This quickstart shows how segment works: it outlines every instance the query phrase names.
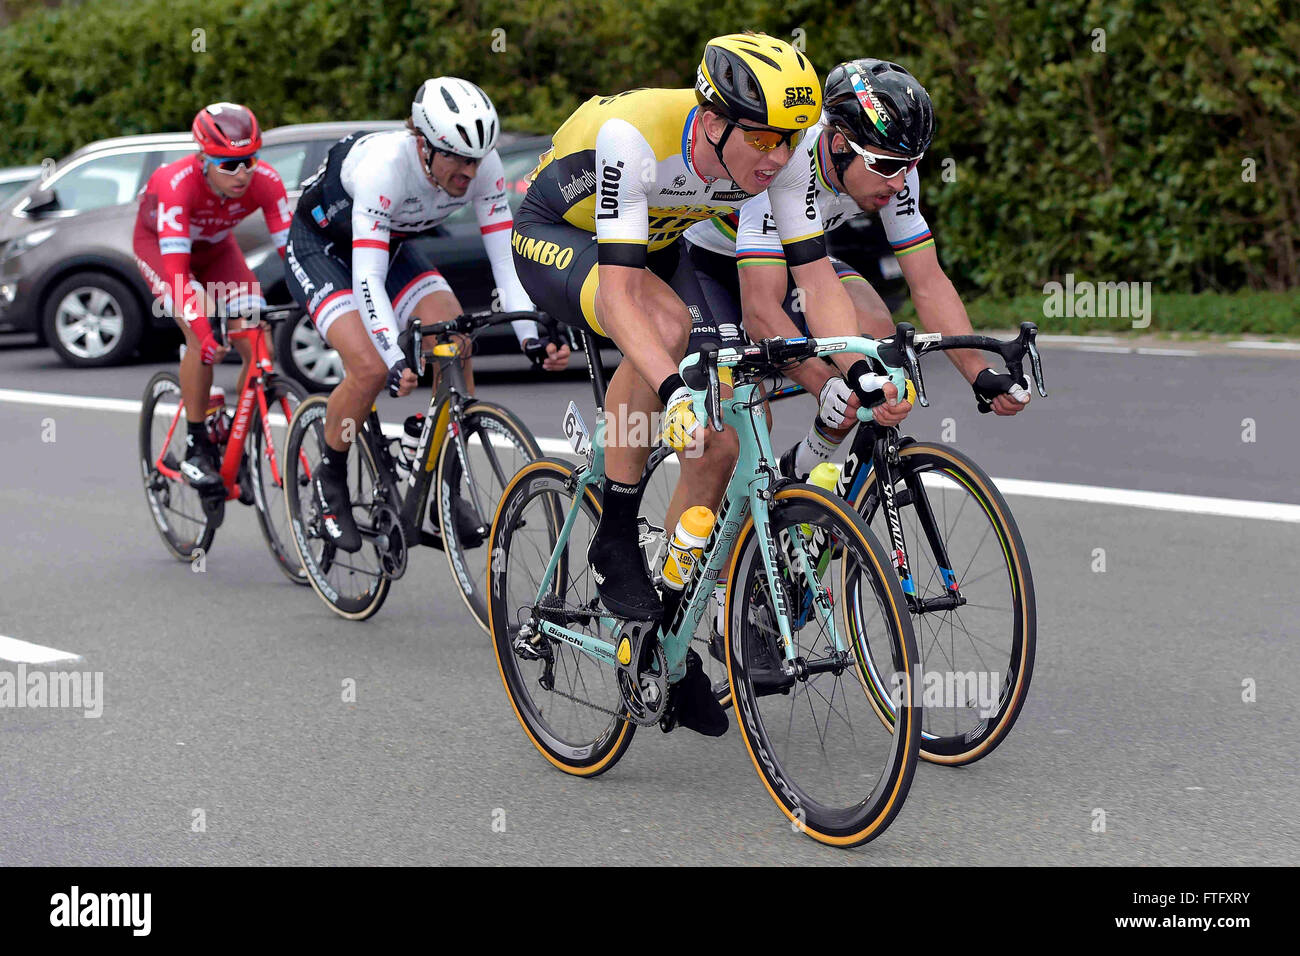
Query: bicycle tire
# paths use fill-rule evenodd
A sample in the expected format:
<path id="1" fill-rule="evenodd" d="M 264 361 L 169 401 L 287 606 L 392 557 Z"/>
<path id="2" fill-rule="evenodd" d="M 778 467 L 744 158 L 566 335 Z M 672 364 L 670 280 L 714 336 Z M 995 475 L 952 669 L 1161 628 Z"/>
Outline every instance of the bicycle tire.
<path id="1" fill-rule="evenodd" d="M 528 593 L 531 600 L 536 596 L 535 586 L 526 581 L 517 593 L 512 593 L 510 549 L 525 509 L 533 499 L 548 491 L 572 497 L 572 491 L 564 491 L 575 466 L 559 459 L 539 458 L 515 473 L 504 493 L 491 528 L 488 608 L 494 650 L 500 676 L 514 712 L 532 745 L 557 769 L 577 777 L 594 777 L 607 771 L 619 761 L 632 741 L 636 725 L 621 717 L 612 716 L 590 740 L 568 741 L 549 719 L 549 706 L 541 707 L 528 692 L 530 682 L 512 645 L 519 628 L 510 624 L 516 609 L 511 606 L 520 594 Z M 602 511 L 599 494 L 591 486 L 585 489 L 582 511 L 593 530 Z M 564 521 L 556 503 L 542 511 L 548 524 Z M 592 661 L 590 672 L 614 674 L 612 669 Z M 550 528 L 549 540 L 555 541 L 559 526 Z M 579 664 L 587 658 L 575 651 Z M 557 576 L 564 580 L 568 575 L 561 570 Z M 551 644 L 564 649 L 558 641 Z"/>
<path id="2" fill-rule="evenodd" d="M 311 455 L 304 459 L 304 447 L 310 430 L 314 444 L 324 445 L 323 431 L 328 395 L 314 395 L 300 404 L 290 423 L 285 449 L 284 499 L 295 550 L 307 573 L 309 583 L 318 596 L 334 613 L 348 620 L 363 621 L 374 615 L 382 606 L 390 590 L 392 580 L 380 570 L 365 573 L 366 581 L 375 578 L 356 599 L 342 595 L 328 577 L 335 567 L 353 568 L 346 562 L 358 559 L 353 555 L 338 552 L 334 546 L 319 536 L 311 533 L 303 519 L 305 503 L 311 507 L 309 498 L 304 502 L 303 492 L 311 487 L 310 478 L 301 471 L 305 459 L 311 465 Z M 362 468 L 368 468 L 372 483 L 378 471 L 367 443 L 358 436 L 356 458 L 349 461 L 349 474 L 355 474 L 359 486 Z M 363 543 L 361 555 L 374 546 Z M 354 509 L 359 496 L 352 493 Z M 319 555 L 313 548 L 313 544 L 319 548 Z M 319 461 L 319 453 L 313 459 Z"/>
<path id="3" fill-rule="evenodd" d="M 866 732 L 854 731 L 848 716 L 849 695 L 838 690 L 840 680 L 856 688 L 859 679 L 846 673 L 853 665 L 807 672 L 804 677 L 792 679 L 783 692 L 757 689 L 749 662 L 755 654 L 745 646 L 755 640 L 753 628 L 763 612 L 751 595 L 770 593 L 763 556 L 764 545 L 750 516 L 741 530 L 732 557 L 726 604 L 726 652 L 728 673 L 735 700 L 735 713 L 751 760 L 769 794 L 795 829 L 824 844 L 852 848 L 878 838 L 892 823 L 904 803 L 915 772 L 920 744 L 921 709 L 915 692 L 920 680 L 920 662 L 902 589 L 876 536 L 848 503 L 810 484 L 785 484 L 774 492 L 770 513 L 771 543 L 805 523 L 833 530 L 846 575 L 852 561 L 856 582 L 864 577 L 879 607 L 883 639 L 874 646 L 887 655 L 886 664 L 897 682 L 896 720 L 883 737 L 868 741 Z M 847 745 L 850 751 L 873 747 L 880 762 L 864 764 L 876 776 L 873 782 L 856 754 L 848 757 L 845 770 L 832 771 L 828 754 L 832 713 L 848 725 Z M 828 703 L 825 735 L 814 712 L 815 733 L 802 740 L 794 729 L 794 718 L 817 707 L 814 697 Z M 807 664 L 813 665 L 818 633 L 807 643 L 791 612 L 792 635 L 797 651 L 808 651 Z M 834 778 L 814 792 L 808 779 L 816 769 L 824 769 Z M 828 604 L 829 613 L 841 614 L 846 588 Z M 780 600 L 792 611 L 801 604 L 788 600 L 787 584 L 782 583 Z M 874 724 L 873 706 L 858 705 L 864 720 Z M 806 754 L 810 759 L 807 771 L 789 769 Z M 821 756 L 811 753 L 819 741 Z M 782 710 L 789 710 L 788 728 Z M 800 589 L 795 577 L 789 586 Z"/>
<path id="4" fill-rule="evenodd" d="M 268 428 L 263 428 L 260 410 L 255 405 L 245 451 L 248 458 L 248 474 L 253 485 L 254 503 L 263 536 L 279 570 L 293 583 L 305 586 L 309 583 L 307 573 L 291 541 L 292 535 L 289 525 L 277 528 L 276 517 L 285 518 L 283 505 L 285 472 L 282 452 L 286 443 L 281 437 L 278 448 L 272 445 L 280 479 L 278 483 L 271 471 L 266 451 Z M 269 413 L 274 417 L 277 412 L 285 418 L 283 427 L 285 437 L 293 413 L 311 394 L 304 386 L 288 378 L 273 376 L 266 384 L 266 401 Z"/>
<path id="5" fill-rule="evenodd" d="M 945 474 L 974 499 L 998 539 L 1008 578 L 1012 603 L 1007 668 L 1001 677 L 997 711 L 967 731 L 943 734 L 922 730 L 921 757 L 928 762 L 950 766 L 970 764 L 992 753 L 1007 737 L 1023 707 L 1032 676 L 1036 650 L 1036 602 L 1032 576 L 1023 540 L 1006 501 L 986 473 L 968 456 L 945 444 L 915 441 L 899 448 L 900 479 L 905 471 L 918 476 L 932 471 Z M 854 506 L 869 524 L 876 515 L 870 503 L 877 476 L 872 468 L 855 498 Z M 932 629 L 927 622 L 914 624 L 920 641 L 923 658 L 932 643 L 923 636 Z M 888 723 L 890 719 L 887 709 L 880 709 L 879 716 Z M 917 548 L 909 545 L 909 560 Z M 950 554 L 953 565 L 961 563 Z M 951 526 L 944 537 L 951 538 Z M 913 619 L 926 616 L 913 614 Z"/>
<path id="6" fill-rule="evenodd" d="M 490 633 L 486 596 L 487 564 L 486 541 L 468 548 L 458 534 L 451 512 L 453 498 L 452 471 L 460 471 L 454 492 L 468 501 L 467 485 L 473 479 L 486 512 L 483 516 L 490 525 L 502 495 L 494 489 L 502 489 L 519 467 L 513 462 L 503 462 L 504 452 L 495 450 L 489 436 L 494 432 L 501 441 L 509 442 L 523 459 L 522 463 L 542 457 L 540 447 L 527 425 L 506 408 L 495 403 L 475 400 L 465 411 L 459 425 L 470 456 L 470 470 L 452 468 L 452 462 L 459 464 L 456 444 L 449 436 L 440 449 L 435 475 L 434 513 L 440 529 L 444 553 L 459 594 L 472 615 L 485 633 Z M 489 467 L 491 474 L 478 474 L 474 469 L 474 436 L 490 439 L 479 443 L 484 460 L 481 464 Z M 482 554 L 482 570 L 479 574 L 477 554 Z"/>
<path id="7" fill-rule="evenodd" d="M 142 402 L 138 438 L 144 490 L 154 524 L 169 552 L 178 560 L 188 562 L 209 551 L 216 532 L 213 522 L 204 514 L 200 494 L 182 480 L 171 479 L 153 470 L 161 449 L 160 438 L 153 433 L 158 406 L 167 397 L 181 405 L 182 401 L 178 376 L 172 371 L 159 371 L 153 375 L 147 384 Z M 177 465 L 184 459 L 186 437 L 184 412 L 182 411 L 168 448 Z M 193 497 L 198 513 L 191 515 L 172 507 L 172 499 Z M 168 518 L 169 513 L 196 525 L 195 533 L 178 532 L 176 518 Z M 170 425 L 169 417 L 165 414 L 163 418 Z"/>

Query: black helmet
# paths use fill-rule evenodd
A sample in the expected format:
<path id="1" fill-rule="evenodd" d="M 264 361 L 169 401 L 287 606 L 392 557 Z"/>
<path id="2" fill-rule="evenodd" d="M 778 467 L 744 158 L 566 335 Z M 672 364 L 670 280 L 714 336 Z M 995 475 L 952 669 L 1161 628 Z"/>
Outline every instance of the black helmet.
<path id="1" fill-rule="evenodd" d="M 868 58 L 863 58 L 838 64 L 827 77 L 824 89 L 824 105 L 828 123 L 860 147 L 918 156 L 930 146 L 934 129 L 933 105 L 924 87 L 905 69 L 896 63 Z"/>

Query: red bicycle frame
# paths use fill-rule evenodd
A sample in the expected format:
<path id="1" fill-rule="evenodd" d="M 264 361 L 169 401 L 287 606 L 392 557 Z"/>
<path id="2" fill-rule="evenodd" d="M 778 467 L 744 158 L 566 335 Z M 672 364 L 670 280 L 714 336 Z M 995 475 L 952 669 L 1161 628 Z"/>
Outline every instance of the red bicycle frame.
<path id="1" fill-rule="evenodd" d="M 227 501 L 239 497 L 238 473 L 243 454 L 243 445 L 248 432 L 254 400 L 256 401 L 262 425 L 265 449 L 274 482 L 280 484 L 281 478 L 269 421 L 265 384 L 266 376 L 274 370 L 260 325 L 229 332 L 229 339 L 246 338 L 252 343 L 252 356 L 249 368 L 225 445 L 221 466 L 221 473 Z M 163 459 L 185 410 L 181 400 L 160 451 L 158 459 L 154 464 L 158 471 L 170 480 L 186 482 L 177 468 L 169 467 Z M 286 396 L 280 399 L 281 411 L 287 421 L 292 415 Z M 305 474 L 310 474 L 305 458 L 301 463 Z"/>

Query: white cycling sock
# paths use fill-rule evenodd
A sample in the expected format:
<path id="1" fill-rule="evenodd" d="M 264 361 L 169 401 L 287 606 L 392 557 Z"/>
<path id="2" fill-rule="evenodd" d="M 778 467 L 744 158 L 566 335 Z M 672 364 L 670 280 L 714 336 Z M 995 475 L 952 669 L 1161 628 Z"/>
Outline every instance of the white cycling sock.
<path id="1" fill-rule="evenodd" d="M 843 441 L 843 437 L 837 437 L 833 435 L 819 416 L 817 415 L 808 435 L 801 441 L 795 456 L 795 467 L 798 475 L 808 475 L 816 465 L 829 461 Z"/>

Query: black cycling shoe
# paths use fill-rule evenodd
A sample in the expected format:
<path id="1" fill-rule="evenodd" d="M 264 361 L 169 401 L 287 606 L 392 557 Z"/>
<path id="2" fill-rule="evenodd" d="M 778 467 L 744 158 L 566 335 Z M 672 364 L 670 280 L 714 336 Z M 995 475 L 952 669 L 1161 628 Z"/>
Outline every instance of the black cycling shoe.
<path id="1" fill-rule="evenodd" d="M 806 481 L 807 475 L 797 475 L 795 463 L 797 452 L 802 442 L 798 442 L 781 455 L 778 462 L 778 472 L 784 477 L 796 481 Z"/>
<path id="2" fill-rule="evenodd" d="M 313 495 L 320 510 L 322 527 L 327 540 L 340 550 L 354 554 L 361 549 L 362 539 L 353 518 L 350 497 L 346 484 L 335 479 L 327 467 L 318 467 L 312 485 Z"/>
<path id="3" fill-rule="evenodd" d="M 659 620 L 664 612 L 662 601 L 652 583 L 639 542 L 635 527 L 627 534 L 605 532 L 603 522 L 593 537 L 587 555 L 601 602 L 612 614 L 630 620 Z"/>
<path id="4" fill-rule="evenodd" d="M 201 492 L 209 492 L 221 487 L 223 483 L 217 458 L 217 450 L 210 440 L 196 439 L 191 435 L 188 440 L 188 449 L 187 456 L 180 466 L 180 471 L 190 485 Z"/>
<path id="5" fill-rule="evenodd" d="M 685 675 L 670 688 L 669 709 L 676 723 L 706 736 L 717 737 L 725 734 L 730 724 L 724 710 L 715 697 L 710 680 L 703 672 L 701 659 L 693 648 L 687 652 Z"/>

